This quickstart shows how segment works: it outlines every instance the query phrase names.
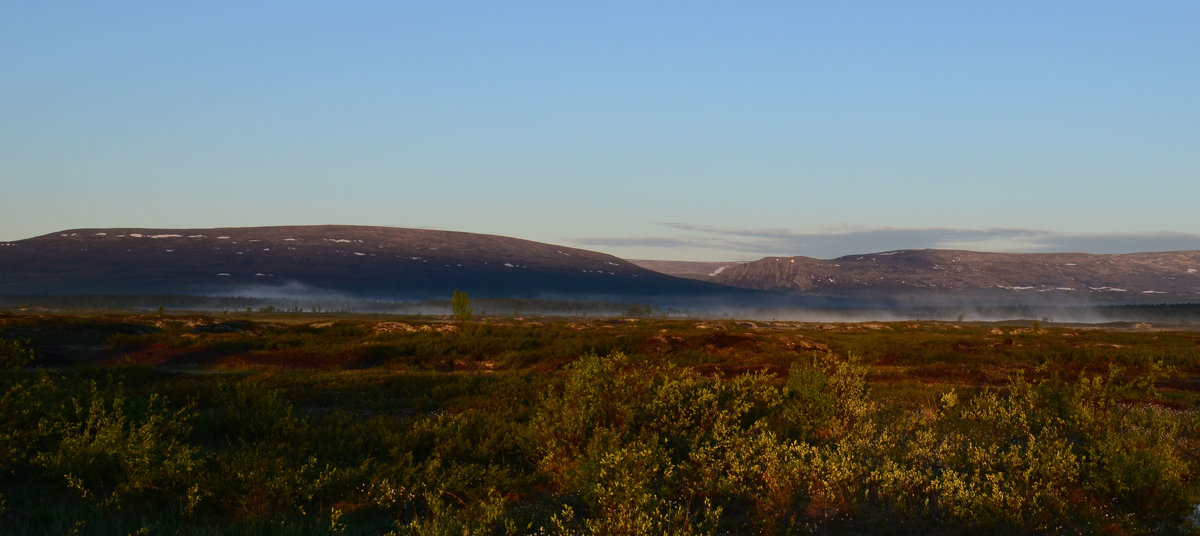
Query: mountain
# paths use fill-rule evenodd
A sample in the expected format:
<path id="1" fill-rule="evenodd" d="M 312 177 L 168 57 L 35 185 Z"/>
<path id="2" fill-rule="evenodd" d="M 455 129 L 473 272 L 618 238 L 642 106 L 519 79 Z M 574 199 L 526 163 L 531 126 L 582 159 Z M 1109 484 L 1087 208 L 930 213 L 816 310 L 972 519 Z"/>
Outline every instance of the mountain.
<path id="1" fill-rule="evenodd" d="M 711 262 L 689 261 L 673 261 L 630 259 L 629 262 L 646 269 L 678 277 L 704 281 L 710 281 L 724 270 L 741 263 L 735 262 Z"/>
<path id="2" fill-rule="evenodd" d="M 455 288 L 475 296 L 647 302 L 678 304 L 687 299 L 717 307 L 859 307 L 896 304 L 911 305 L 920 300 L 935 302 L 948 294 L 994 302 L 1008 296 L 1024 301 L 1102 300 L 1108 302 L 1176 302 L 1200 300 L 1200 251 L 1099 255 L 1076 253 L 1028 254 L 987 253 L 951 250 L 900 250 L 823 260 L 804 257 L 771 257 L 751 262 L 628 261 L 597 252 L 486 234 L 398 228 L 329 225 L 206 229 L 75 229 L 14 242 L 0 242 L 0 295 L 146 294 L 183 294 L 217 296 L 351 297 L 386 300 L 448 298 Z"/>
<path id="3" fill-rule="evenodd" d="M 453 289 L 462 289 L 472 296 L 499 297 L 634 298 L 718 293 L 733 290 L 719 285 L 663 275 L 602 253 L 494 235 L 400 228 L 327 225 L 204 229 L 75 229 L 13 242 L 0 242 L 0 294 L 165 294 L 258 295 L 333 292 L 380 299 L 419 299 L 449 297 Z"/>
<path id="4" fill-rule="evenodd" d="M 643 263 L 643 266 L 656 266 L 666 273 L 749 289 L 776 291 L 809 291 L 824 292 L 865 291 L 896 292 L 916 290 L 962 290 L 975 289 L 1059 293 L 1123 295 L 1129 298 L 1165 295 L 1195 299 L 1200 297 L 1200 251 L 1189 251 L 1127 254 L 1037 253 L 1017 254 L 928 249 L 924 250 L 900 250 L 823 260 L 806 257 L 770 257 L 747 263 L 716 263 L 724 268 L 705 277 L 696 277 L 696 267 Z"/>

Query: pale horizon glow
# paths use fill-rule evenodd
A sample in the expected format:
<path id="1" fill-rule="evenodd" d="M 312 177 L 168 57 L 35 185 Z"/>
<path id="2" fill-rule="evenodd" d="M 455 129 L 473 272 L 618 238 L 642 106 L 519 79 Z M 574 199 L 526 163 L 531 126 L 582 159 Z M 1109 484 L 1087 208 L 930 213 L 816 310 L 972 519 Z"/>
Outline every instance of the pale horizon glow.
<path id="1" fill-rule="evenodd" d="M 922 247 L 1009 251 L 1082 251 L 1096 253 L 1200 249 L 1200 33 L 1200 3 L 1180 1 L 999 4 L 948 2 L 732 5 L 718 2 L 492 3 L 72 2 L 0 4 L 0 242 L 76 228 L 203 228 L 303 224 L 383 225 L 489 233 L 602 251 L 626 258 L 727 261 L 778 255 L 835 256 Z"/>

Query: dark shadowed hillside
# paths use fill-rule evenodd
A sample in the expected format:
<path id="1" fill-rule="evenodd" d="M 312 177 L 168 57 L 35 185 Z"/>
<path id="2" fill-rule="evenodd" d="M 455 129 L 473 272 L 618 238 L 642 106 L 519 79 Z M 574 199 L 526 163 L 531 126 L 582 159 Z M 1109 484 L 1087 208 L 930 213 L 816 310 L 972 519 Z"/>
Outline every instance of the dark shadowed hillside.
<path id="1" fill-rule="evenodd" d="M 412 299 L 446 296 L 456 287 L 476 296 L 650 297 L 701 294 L 725 291 L 717 285 L 667 276 L 602 253 L 493 235 L 427 230 L 353 226 L 294 226 L 280 227 L 197 229 L 89 229 L 71 230 L 0 245 L 0 294 L 55 294 L 146 293 L 248 295 L 276 292 L 334 292 L 387 299 Z"/>

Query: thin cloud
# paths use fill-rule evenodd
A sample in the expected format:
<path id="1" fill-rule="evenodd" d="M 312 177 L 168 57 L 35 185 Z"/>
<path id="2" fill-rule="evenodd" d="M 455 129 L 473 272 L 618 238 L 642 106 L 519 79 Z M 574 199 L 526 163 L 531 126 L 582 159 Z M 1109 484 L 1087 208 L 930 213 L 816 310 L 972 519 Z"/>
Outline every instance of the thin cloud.
<path id="1" fill-rule="evenodd" d="M 1084 234 L 1013 228 L 974 229 L 928 228 L 919 229 L 846 227 L 804 231 L 773 229 L 724 228 L 667 221 L 660 226 L 675 232 L 668 236 L 583 238 L 575 241 L 584 246 L 610 248 L 649 248 L 662 249 L 667 257 L 670 250 L 701 249 L 725 253 L 726 258 L 750 258 L 803 255 L 817 258 L 835 258 L 840 256 L 903 249 L 958 249 L 1003 252 L 1056 252 L 1125 253 L 1200 249 L 1200 234 L 1171 232 L 1141 233 L 1102 233 Z"/>
<path id="2" fill-rule="evenodd" d="M 1077 251 L 1101 253 L 1125 253 L 1159 251 L 1200 250 L 1200 235 L 1196 234 L 1164 232 L 1162 233 L 1071 235 L 1048 236 L 1044 242 L 1044 246 L 1055 251 Z"/>
<path id="3" fill-rule="evenodd" d="M 708 247 L 713 246 L 712 242 L 698 239 L 657 237 L 632 237 L 628 238 L 586 238 L 574 240 L 576 244 L 595 247 L 638 247 L 661 248 Z"/>

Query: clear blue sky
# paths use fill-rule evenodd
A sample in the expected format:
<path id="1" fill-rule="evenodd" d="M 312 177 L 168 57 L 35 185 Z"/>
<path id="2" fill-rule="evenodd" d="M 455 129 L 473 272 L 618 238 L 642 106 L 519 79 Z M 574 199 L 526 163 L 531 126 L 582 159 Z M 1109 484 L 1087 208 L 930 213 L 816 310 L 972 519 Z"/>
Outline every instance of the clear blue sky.
<path id="1" fill-rule="evenodd" d="M 630 258 L 745 259 L 794 253 L 821 257 L 911 247 L 1116 251 L 1200 248 L 1200 1 L 1146 2 L 475 2 L 3 2 L 0 6 L 0 241 L 80 227 L 198 227 L 337 223 L 431 228 L 493 233 L 600 250 Z"/>

